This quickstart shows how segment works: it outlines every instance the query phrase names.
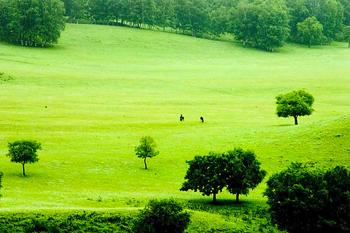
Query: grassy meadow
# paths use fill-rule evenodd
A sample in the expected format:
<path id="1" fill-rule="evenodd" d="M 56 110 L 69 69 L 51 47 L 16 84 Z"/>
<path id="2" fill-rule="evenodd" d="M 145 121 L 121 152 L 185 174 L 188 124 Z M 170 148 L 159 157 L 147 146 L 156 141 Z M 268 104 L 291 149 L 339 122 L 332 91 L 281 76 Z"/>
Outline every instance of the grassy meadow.
<path id="1" fill-rule="evenodd" d="M 232 42 L 214 41 L 167 33 L 118 27 L 83 25 L 68 25 L 57 45 L 49 49 L 27 48 L 0 43 L 0 108 L 0 171 L 4 172 L 0 211 L 63 210 L 87 209 L 92 210 L 132 210 L 143 206 L 149 198 L 173 198 L 208 204 L 212 197 L 202 197 L 200 193 L 179 191 L 187 168 L 186 160 L 211 151 L 224 151 L 238 147 L 254 150 L 269 175 L 282 169 L 294 161 L 316 161 L 321 166 L 350 165 L 350 51 L 345 43 L 334 43 L 328 46 L 308 48 L 295 45 L 287 45 L 274 53 L 245 48 Z M 275 113 L 275 95 L 295 89 L 304 89 L 315 95 L 315 111 L 312 116 L 300 118 L 300 126 L 293 126 L 293 119 L 278 118 Z M 42 143 L 43 150 L 39 152 L 40 163 L 27 166 L 27 177 L 21 177 L 21 165 L 11 163 L 6 155 L 8 142 L 18 139 L 34 139 Z M 152 136 L 157 142 L 160 155 L 149 160 L 149 170 L 143 170 L 143 162 L 134 155 L 134 149 L 140 138 L 146 135 Z M 263 206 L 266 200 L 262 195 L 266 184 L 262 184 L 249 195 L 241 197 L 244 206 Z M 218 200 L 233 201 L 234 197 L 225 192 L 218 195 Z M 183 113 L 186 121 L 181 124 L 177 118 Z M 198 214 L 198 219 L 206 219 L 206 213 Z M 220 216 L 213 215 L 212 219 L 220 223 Z M 200 123 L 199 116 L 205 117 L 205 124 Z"/>

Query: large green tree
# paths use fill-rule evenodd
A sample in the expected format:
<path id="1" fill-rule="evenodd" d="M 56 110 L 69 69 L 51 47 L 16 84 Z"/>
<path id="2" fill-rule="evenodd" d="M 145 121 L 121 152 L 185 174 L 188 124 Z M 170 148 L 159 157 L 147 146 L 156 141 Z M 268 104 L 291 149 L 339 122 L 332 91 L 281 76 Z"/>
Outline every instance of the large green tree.
<path id="1" fill-rule="evenodd" d="M 216 203 L 217 198 L 217 194 L 222 191 L 225 186 L 225 181 L 223 178 L 222 173 L 225 169 L 224 164 L 224 160 L 220 155 L 213 153 L 209 153 L 208 155 L 202 156 L 197 156 L 192 160 L 187 162 L 189 165 L 189 167 L 185 177 L 185 181 L 182 186 L 181 191 L 185 191 L 192 190 L 196 192 L 198 191 L 207 196 L 213 195 L 213 203 Z"/>
<path id="2" fill-rule="evenodd" d="M 8 148 L 9 150 L 7 156 L 11 157 L 11 162 L 20 163 L 22 166 L 22 170 L 23 176 L 26 176 L 25 168 L 25 164 L 30 163 L 35 163 L 39 161 L 37 151 L 41 149 L 41 144 L 35 141 L 19 140 L 21 141 L 15 141 L 8 144 Z"/>
<path id="3" fill-rule="evenodd" d="M 247 2 L 243 2 L 238 6 L 236 11 L 234 11 L 233 31 L 236 38 L 242 42 L 243 44 L 263 49 L 269 51 L 273 51 L 274 49 L 282 46 L 289 35 L 289 21 L 287 9 L 283 1 L 262 0 L 264 1 Z"/>
<path id="4" fill-rule="evenodd" d="M 334 232 L 341 233 L 350 232 L 350 171 L 344 167 L 337 167 L 326 170 L 320 170 L 309 165 L 305 165 L 298 163 L 294 163 L 284 170 L 271 176 L 267 183 L 267 188 L 265 194 L 268 198 L 268 202 L 273 221 L 282 229 L 292 233 L 297 233 Z"/>
<path id="5" fill-rule="evenodd" d="M 227 188 L 228 191 L 236 195 L 236 203 L 240 202 L 239 201 L 239 195 L 243 194 L 246 195 L 248 194 L 250 189 L 254 189 L 257 185 L 261 183 L 265 176 L 267 172 L 260 168 L 260 162 L 256 159 L 256 155 L 251 151 L 245 151 L 240 148 L 234 149 L 236 150 L 226 152 L 223 156 L 225 163 L 225 168 L 222 173 L 224 177 Z"/>
<path id="6" fill-rule="evenodd" d="M 6 18 L 0 17 L 2 27 L 0 36 L 2 40 L 24 46 L 43 47 L 49 46 L 57 42 L 61 32 L 64 28 L 65 23 L 63 3 L 59 0 L 2 0 L 1 4 Z"/>
<path id="7" fill-rule="evenodd" d="M 323 35 L 323 25 L 313 16 L 314 17 L 309 17 L 302 22 L 298 23 L 297 26 L 297 37 L 299 42 L 307 45 L 310 49 L 311 45 L 320 44 L 322 41 L 324 36 Z"/>
<path id="8" fill-rule="evenodd" d="M 314 97 L 310 94 L 303 90 L 297 90 L 299 91 L 294 91 L 284 94 L 279 95 L 276 97 L 277 111 L 277 115 L 280 117 L 293 117 L 295 125 L 298 125 L 298 117 L 303 116 L 311 115 L 314 110 L 312 106 L 314 102 Z"/>

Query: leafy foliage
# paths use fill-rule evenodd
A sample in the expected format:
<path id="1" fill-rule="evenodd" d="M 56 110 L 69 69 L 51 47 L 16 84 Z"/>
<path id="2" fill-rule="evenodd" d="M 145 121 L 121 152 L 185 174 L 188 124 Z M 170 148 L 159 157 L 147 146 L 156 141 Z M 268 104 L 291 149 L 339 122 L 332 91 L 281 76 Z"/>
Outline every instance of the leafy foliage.
<path id="1" fill-rule="evenodd" d="M 343 14 L 344 10 L 341 4 L 338 0 L 286 0 L 289 11 L 291 18 L 290 24 L 291 30 L 291 39 L 296 42 L 300 43 L 297 30 L 297 25 L 305 20 L 310 17 L 315 17 L 323 27 L 323 33 L 327 41 L 330 41 L 336 37 L 337 33 L 342 32 L 343 22 Z"/>
<path id="2" fill-rule="evenodd" d="M 273 220 L 278 224 L 281 229 L 285 229 L 292 233 L 303 232 L 307 233 L 312 232 L 350 232 L 350 224 L 348 220 L 350 219 L 350 172 L 344 167 L 336 167 L 326 171 L 315 169 L 308 165 L 303 165 L 295 162 L 291 166 L 279 173 L 273 175 L 267 182 L 268 187 L 265 194 L 268 198 L 268 202 Z"/>
<path id="3" fill-rule="evenodd" d="M 266 0 L 264 1 L 257 1 L 250 3 L 246 2 L 242 2 L 237 9 L 234 16 L 235 20 L 233 26 L 233 30 L 236 37 L 239 40 L 245 45 L 256 47 L 269 51 L 273 51 L 276 47 L 281 47 L 289 35 L 289 27 L 288 22 L 289 22 L 287 9 L 283 1 L 274 1 Z"/>
<path id="4" fill-rule="evenodd" d="M 186 162 L 189 164 L 189 168 L 186 174 L 185 178 L 186 180 L 180 190 L 183 191 L 193 190 L 196 192 L 198 191 L 207 196 L 213 195 L 213 202 L 216 203 L 216 196 L 226 185 L 223 174 L 225 167 L 224 161 L 222 157 L 214 153 L 210 153 L 206 156 L 196 156 L 193 160 Z"/>
<path id="5" fill-rule="evenodd" d="M 306 19 L 304 21 L 297 24 L 297 36 L 300 43 L 307 44 L 309 48 L 312 45 L 319 44 L 322 42 L 323 38 L 323 27 L 321 23 L 313 16 Z"/>
<path id="6" fill-rule="evenodd" d="M 242 194 L 247 195 L 250 189 L 254 189 L 258 184 L 260 184 L 266 175 L 266 171 L 262 170 L 260 167 L 260 162 L 256 158 L 255 154 L 251 151 L 245 151 L 239 148 L 225 153 L 224 153 L 223 157 L 225 161 L 225 168 L 223 173 L 226 185 L 229 192 L 236 195 L 236 202 L 239 203 L 239 195 Z"/>
<path id="7" fill-rule="evenodd" d="M 173 200 L 151 200 L 144 210 L 142 210 L 137 219 L 135 223 L 134 232 L 141 233 L 179 233 L 184 232 L 187 228 L 190 222 L 190 213 L 184 212 L 182 206 Z"/>
<path id="8" fill-rule="evenodd" d="M 239 148 L 232 151 L 229 151 L 223 154 L 210 153 L 206 156 L 196 156 L 193 161 L 188 161 L 189 168 L 185 177 L 186 180 L 182 186 L 181 191 L 186 191 L 191 190 L 198 191 L 207 196 L 213 195 L 213 202 L 216 203 L 216 195 L 226 187 L 229 192 L 236 195 L 236 201 L 238 204 L 240 193 L 245 195 L 249 193 L 249 189 L 254 189 L 262 181 L 266 174 L 266 171 L 260 169 L 260 163 L 257 161 L 254 153 L 250 151 L 245 151 Z"/>
<path id="9" fill-rule="evenodd" d="M 148 169 L 147 164 L 147 158 L 151 158 L 157 156 L 159 153 L 160 152 L 156 150 L 156 144 L 153 138 L 148 136 L 147 136 L 140 138 L 140 145 L 136 147 L 135 148 L 135 152 L 138 157 L 144 159 L 144 163 L 145 169 Z"/>
<path id="10" fill-rule="evenodd" d="M 315 17 L 323 26 L 323 31 L 326 41 L 330 41 L 336 37 L 337 33 L 342 32 L 343 22 L 348 23 L 349 14 L 347 10 L 350 6 L 349 0 L 248 0 L 218 0 L 214 1 L 208 0 L 140 0 L 131 2 L 126 0 L 64 0 L 66 8 L 66 13 L 70 21 L 77 22 L 88 22 L 102 24 L 150 28 L 162 28 L 163 30 L 174 31 L 198 37 L 218 38 L 224 34 L 233 32 L 235 37 L 247 46 L 252 46 L 270 51 L 282 46 L 289 36 L 293 41 L 300 43 L 297 37 L 297 25 L 309 17 Z"/>
<path id="11" fill-rule="evenodd" d="M 282 94 L 276 97 L 277 111 L 277 115 L 280 117 L 294 117 L 295 123 L 296 126 L 298 123 L 298 117 L 301 116 L 311 115 L 314 110 L 313 110 L 312 106 L 314 102 L 314 97 L 310 94 L 303 90 L 299 90 L 297 91 L 293 91 L 289 93 L 285 94 Z"/>
<path id="12" fill-rule="evenodd" d="M 64 9 L 62 2 L 59 0 L 0 0 L 0 12 L 2 13 L 0 17 L 0 39 L 12 43 L 24 46 L 39 47 L 46 47 L 56 43 L 65 24 Z"/>
<path id="13" fill-rule="evenodd" d="M 350 26 L 346 26 L 345 28 L 344 26 L 344 39 L 348 42 L 348 46 L 350 49 Z"/>
<path id="14" fill-rule="evenodd" d="M 49 214 L 37 214 L 33 213 L 19 214 L 20 213 L 12 214 L 0 214 L 0 232 L 5 233 L 14 233 L 12 232 L 21 233 L 38 232 L 45 233 L 65 233 L 69 232 L 73 233 L 88 232 L 99 232 L 103 233 L 124 232 L 132 232 L 131 228 L 132 224 L 132 219 L 130 216 L 118 214 L 108 213 L 84 212 L 79 212 L 75 213 Z"/>
<path id="15" fill-rule="evenodd" d="M 30 141 L 23 140 L 19 141 L 16 141 L 8 144 L 8 147 L 9 151 L 7 155 L 11 158 L 11 162 L 20 163 L 22 164 L 22 171 L 24 176 L 26 175 L 25 170 L 25 164 L 30 163 L 34 163 L 38 162 L 38 158 L 37 151 L 41 149 L 41 144 L 35 141 Z"/>

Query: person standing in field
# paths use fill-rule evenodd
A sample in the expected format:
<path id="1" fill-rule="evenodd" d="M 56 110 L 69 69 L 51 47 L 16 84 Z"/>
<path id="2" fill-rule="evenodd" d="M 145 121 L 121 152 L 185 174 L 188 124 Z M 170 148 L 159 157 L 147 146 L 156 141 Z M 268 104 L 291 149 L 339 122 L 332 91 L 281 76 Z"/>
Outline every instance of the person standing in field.
<path id="1" fill-rule="evenodd" d="M 180 116 L 180 122 L 183 122 L 185 119 L 182 113 Z"/>

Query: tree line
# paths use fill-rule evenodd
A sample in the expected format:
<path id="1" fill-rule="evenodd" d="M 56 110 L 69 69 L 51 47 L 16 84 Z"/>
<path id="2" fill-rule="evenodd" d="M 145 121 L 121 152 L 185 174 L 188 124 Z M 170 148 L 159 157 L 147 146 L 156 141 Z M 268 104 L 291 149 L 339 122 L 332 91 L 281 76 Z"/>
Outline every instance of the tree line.
<path id="1" fill-rule="evenodd" d="M 160 29 L 173 31 L 198 37 L 205 37 L 216 38 L 225 33 L 232 34 L 245 45 L 256 47 L 270 51 L 283 45 L 286 41 L 290 41 L 308 45 L 323 44 L 339 38 L 343 39 L 343 25 L 350 25 L 350 0 L 219 0 L 215 1 L 205 0 L 64 0 L 67 16 L 70 22 L 90 23 Z"/>
<path id="2" fill-rule="evenodd" d="M 39 47 L 46 47 L 56 43 L 67 19 L 70 22 L 128 26 L 132 27 L 165 30 L 200 37 L 212 38 L 216 39 L 225 34 L 232 35 L 245 46 L 255 47 L 270 51 L 282 46 L 286 41 L 290 41 L 307 45 L 324 44 L 336 39 L 350 41 L 348 29 L 344 30 L 344 25 L 350 24 L 350 0 L 219 0 L 215 1 L 205 0 L 0 0 L 0 40 L 24 46 Z"/>

